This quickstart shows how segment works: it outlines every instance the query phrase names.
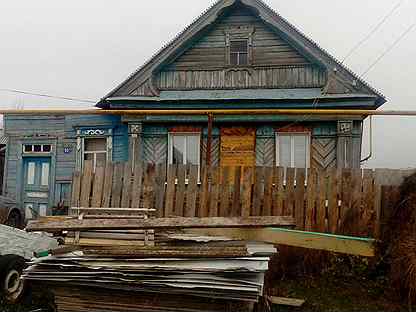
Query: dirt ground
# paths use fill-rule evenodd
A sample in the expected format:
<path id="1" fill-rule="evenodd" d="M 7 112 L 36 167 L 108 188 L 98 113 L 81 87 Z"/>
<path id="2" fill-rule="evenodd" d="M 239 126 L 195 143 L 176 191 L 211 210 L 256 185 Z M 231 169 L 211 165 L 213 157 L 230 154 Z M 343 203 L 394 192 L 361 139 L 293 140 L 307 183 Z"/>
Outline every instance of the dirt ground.
<path id="1" fill-rule="evenodd" d="M 348 276 L 334 276 L 331 272 L 323 274 L 320 278 L 314 277 L 292 279 L 283 279 L 274 282 L 273 286 L 276 295 L 293 298 L 305 299 L 307 303 L 301 308 L 292 308 L 280 306 L 273 307 L 273 311 L 294 312 L 378 312 L 407 312 L 409 307 L 404 303 L 400 303 L 399 298 L 395 297 L 392 290 L 388 288 L 388 281 L 382 278 L 375 278 Z M 31 305 L 24 305 L 12 306 L 0 301 L 1 312 L 47 312 L 51 311 L 49 304 L 45 299 L 41 300 L 35 298 L 36 303 Z"/>
<path id="2" fill-rule="evenodd" d="M 343 278 L 335 277 L 326 275 L 319 278 L 306 278 L 294 280 L 280 280 L 275 283 L 275 287 L 278 291 L 278 296 L 302 299 L 306 300 L 305 305 L 301 308 L 274 307 L 273 311 L 322 312 L 395 312 L 408 311 L 407 305 L 399 301 L 401 300 L 393 295 L 394 292 L 386 286 L 386 281 L 380 280 L 372 280 L 347 277 Z"/>

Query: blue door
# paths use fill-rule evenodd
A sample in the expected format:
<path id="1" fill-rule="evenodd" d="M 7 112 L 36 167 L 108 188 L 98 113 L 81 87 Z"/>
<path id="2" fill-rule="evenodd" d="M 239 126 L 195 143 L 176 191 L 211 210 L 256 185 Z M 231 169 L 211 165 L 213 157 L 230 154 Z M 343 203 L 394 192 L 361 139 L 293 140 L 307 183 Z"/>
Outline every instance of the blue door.
<path id="1" fill-rule="evenodd" d="M 23 198 L 23 200 L 25 209 L 26 219 L 34 219 L 40 216 L 46 216 L 49 208 L 50 184 L 51 184 L 50 169 L 50 157 L 25 157 L 24 162 Z"/>

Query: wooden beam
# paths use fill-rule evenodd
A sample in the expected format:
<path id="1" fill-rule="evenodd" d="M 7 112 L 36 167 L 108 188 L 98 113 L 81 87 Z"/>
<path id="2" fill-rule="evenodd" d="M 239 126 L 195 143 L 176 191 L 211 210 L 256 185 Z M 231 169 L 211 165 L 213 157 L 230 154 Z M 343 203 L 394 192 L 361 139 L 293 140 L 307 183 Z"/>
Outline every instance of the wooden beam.
<path id="1" fill-rule="evenodd" d="M 288 306 L 295 307 L 301 307 L 305 302 L 305 300 L 301 299 L 296 299 L 280 297 L 270 296 L 269 295 L 268 299 L 272 304 Z"/>
<path id="2" fill-rule="evenodd" d="M 58 218 L 51 217 L 38 220 L 30 221 L 27 227 L 27 231 L 35 231 L 58 232 L 63 230 L 78 231 L 108 229 L 169 229 L 200 228 L 252 228 L 280 226 L 294 226 L 294 221 L 292 217 L 262 217 L 230 218 L 216 217 L 208 218 L 160 218 L 138 219 L 131 219 L 109 220 L 105 219 L 95 220 L 94 219 L 80 220 L 73 218 Z"/>
<path id="3" fill-rule="evenodd" d="M 216 247 L 212 246 L 195 246 L 191 247 L 173 246 L 138 247 L 136 248 L 132 246 L 112 246 L 108 247 L 96 247 L 82 248 L 85 255 L 98 255 L 107 257 L 124 258 L 145 258 L 149 257 L 178 258 L 223 258 L 246 257 L 250 256 L 245 246 L 220 246 Z"/>
<path id="4" fill-rule="evenodd" d="M 367 238 L 361 238 L 311 232 L 298 231 L 278 228 L 271 228 L 255 229 L 251 228 L 243 229 L 236 228 L 236 229 L 228 228 L 230 229 L 194 229 L 186 230 L 187 234 L 203 235 L 208 236 L 219 236 L 237 240 L 252 241 L 259 241 L 271 243 L 278 245 L 283 245 L 311 249 L 328 251 L 333 252 L 360 256 L 371 257 L 375 256 L 375 244 L 376 240 Z"/>

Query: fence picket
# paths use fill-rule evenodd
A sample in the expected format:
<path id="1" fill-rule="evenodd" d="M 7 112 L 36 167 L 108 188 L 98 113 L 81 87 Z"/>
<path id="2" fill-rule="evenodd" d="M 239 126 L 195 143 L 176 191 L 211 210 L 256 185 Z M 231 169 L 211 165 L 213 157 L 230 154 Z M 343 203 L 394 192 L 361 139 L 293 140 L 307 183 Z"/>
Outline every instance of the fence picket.
<path id="1" fill-rule="evenodd" d="M 281 167 L 276 167 L 273 171 L 273 182 L 274 186 L 273 195 L 273 215 L 282 216 L 284 215 L 284 199 L 285 201 L 284 192 L 284 169 Z"/>
<path id="2" fill-rule="evenodd" d="M 186 170 L 186 165 L 180 164 L 177 168 L 177 177 L 176 181 L 177 185 L 176 189 L 177 189 L 176 193 L 175 206 L 174 212 L 175 216 L 180 216 L 180 217 L 184 216 L 184 208 L 185 192 L 186 188 L 185 184 Z"/>
<path id="3" fill-rule="evenodd" d="M 212 170 L 211 179 L 211 183 L 210 202 L 209 213 L 209 217 L 217 217 L 218 215 L 218 199 L 220 191 L 220 184 L 219 177 L 220 179 L 220 174 L 219 170 L 214 169 Z"/>
<path id="4" fill-rule="evenodd" d="M 289 216 L 293 216 L 294 214 L 295 189 L 294 185 L 295 181 L 295 173 L 296 169 L 294 168 L 287 168 L 286 171 L 286 190 L 285 188 L 286 194 L 286 198 L 284 210 L 283 215 Z"/>
<path id="5" fill-rule="evenodd" d="M 159 217 L 164 217 L 164 206 L 165 192 L 166 170 L 166 165 L 164 164 L 160 164 L 156 166 L 155 179 L 155 186 L 154 184 L 155 192 L 155 203 L 156 215 Z M 140 197 L 140 190 L 139 192 L 138 191 Z M 141 181 L 141 177 L 140 175 L 140 179 Z"/>
<path id="6" fill-rule="evenodd" d="M 233 171 L 234 175 L 233 186 L 233 196 L 232 211 L 232 215 L 233 217 L 240 216 L 241 214 L 241 202 L 240 198 L 241 190 L 241 167 L 235 167 Z"/>
<path id="7" fill-rule="evenodd" d="M 262 202 L 264 195 L 264 183 L 263 185 L 264 179 L 264 167 L 256 167 L 255 170 L 254 174 L 254 178 L 253 195 L 252 193 L 253 200 L 253 204 L 251 208 L 251 215 L 256 216 L 257 216 L 261 215 L 262 207 Z"/>
<path id="8" fill-rule="evenodd" d="M 167 174 L 166 197 L 165 206 L 165 211 L 164 213 L 165 217 L 173 217 L 174 215 L 174 205 L 175 187 L 176 167 L 176 165 L 171 165 L 168 167 Z"/>
<path id="9" fill-rule="evenodd" d="M 223 217 L 226 217 L 231 216 L 230 201 L 230 197 L 231 193 L 230 188 L 231 187 L 230 182 L 230 167 L 223 167 L 221 173 L 221 185 L 220 206 L 220 211 L 219 215 Z"/>
<path id="10" fill-rule="evenodd" d="M 93 162 L 87 159 L 84 163 L 84 172 L 81 181 L 81 185 L 80 206 L 82 207 L 89 207 L 90 205 L 90 198 L 93 179 Z"/>
<path id="11" fill-rule="evenodd" d="M 112 191 L 113 179 L 114 167 L 113 163 L 108 162 L 106 165 L 105 174 L 105 178 L 103 190 L 103 194 L 102 203 L 101 207 L 108 208 L 112 207 L 111 206 L 111 199 Z"/>
<path id="12" fill-rule="evenodd" d="M 280 216 L 288 215 L 295 218 L 297 228 L 339 234 L 379 237 L 384 218 L 388 217 L 398 192 L 398 185 L 404 177 L 413 172 L 386 169 L 368 170 L 331 168 L 324 172 L 312 168 L 307 171 L 307 178 L 305 169 L 288 168 L 284 174 L 284 168 L 276 167 L 227 167 L 204 169 L 200 175 L 198 166 L 154 165 L 145 166 L 137 162 L 133 171 L 128 165 L 121 163 L 107 163 L 106 167 L 99 163 L 94 172 L 91 160 L 84 163 L 84 172 L 74 172 L 71 198 L 72 206 L 114 208 L 155 208 L 157 217 L 170 217 L 174 216 L 197 217 L 267 216 L 271 215 Z"/>
<path id="13" fill-rule="evenodd" d="M 305 224 L 305 228 L 307 231 L 311 231 L 314 229 L 315 223 L 315 213 L 316 209 L 315 208 L 316 200 L 317 178 L 317 173 L 315 168 L 311 168 L 308 173 L 307 183 L 306 200 Z"/>
<path id="14" fill-rule="evenodd" d="M 122 196 L 121 201 L 121 206 L 122 208 L 126 208 L 131 207 L 131 203 L 132 187 L 132 171 L 130 163 L 125 163 L 124 167 L 123 180 Z"/>
<path id="15" fill-rule="evenodd" d="M 331 168 L 328 172 L 328 227 L 328 231 L 333 234 L 337 233 L 338 228 L 339 216 L 338 191 L 338 185 L 340 181 L 338 179 L 338 170 L 335 168 Z"/>
<path id="16" fill-rule="evenodd" d="M 272 216 L 272 201 L 273 181 L 273 168 L 266 167 L 265 169 L 264 176 L 264 200 L 262 214 L 260 215 L 267 216 Z"/>
<path id="17" fill-rule="evenodd" d="M 124 167 L 124 163 L 116 163 L 114 167 L 114 173 L 112 191 L 111 207 L 114 208 L 120 207 L 121 199 L 123 177 Z"/>
<path id="18" fill-rule="evenodd" d="M 94 207 L 101 207 L 101 205 L 103 194 L 103 190 L 105 174 L 105 167 L 101 166 L 98 166 L 95 171 L 94 179 L 93 184 L 93 189 L 91 202 L 91 206 Z"/>
<path id="19" fill-rule="evenodd" d="M 198 189 L 198 179 L 199 167 L 195 165 L 191 165 L 189 169 L 188 182 L 187 190 L 186 195 L 186 206 L 185 211 L 184 213 L 185 217 L 195 217 L 196 215 L 196 205 Z"/>

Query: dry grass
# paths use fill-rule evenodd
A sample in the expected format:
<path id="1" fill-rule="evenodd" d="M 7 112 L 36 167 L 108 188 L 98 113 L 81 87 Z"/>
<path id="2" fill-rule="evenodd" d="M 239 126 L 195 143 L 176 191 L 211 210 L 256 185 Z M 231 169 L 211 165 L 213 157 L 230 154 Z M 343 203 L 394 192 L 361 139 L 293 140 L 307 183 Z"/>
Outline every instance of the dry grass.
<path id="1" fill-rule="evenodd" d="M 416 174 L 406 178 L 400 188 L 400 199 L 391 217 L 390 224 L 389 251 L 391 259 L 391 268 L 390 275 L 394 288 L 398 290 L 403 297 L 407 298 L 410 307 L 416 304 L 416 226 Z"/>

